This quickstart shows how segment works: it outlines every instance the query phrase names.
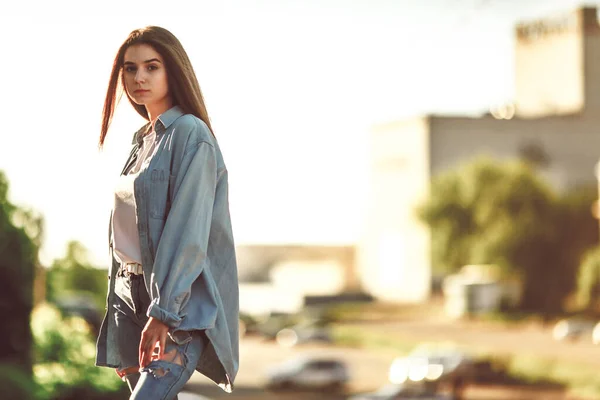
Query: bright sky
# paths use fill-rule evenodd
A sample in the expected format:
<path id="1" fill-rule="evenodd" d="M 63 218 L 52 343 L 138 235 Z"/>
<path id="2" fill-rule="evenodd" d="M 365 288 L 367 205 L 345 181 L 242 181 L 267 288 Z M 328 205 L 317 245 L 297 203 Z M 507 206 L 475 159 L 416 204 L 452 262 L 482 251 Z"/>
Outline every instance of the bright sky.
<path id="1" fill-rule="evenodd" d="M 112 199 L 112 187 L 130 149 L 131 136 L 143 122 L 124 99 L 119 108 L 103 153 L 97 150 L 101 111 L 111 66 L 116 51 L 131 30 L 148 25 L 160 25 L 172 31 L 180 39 L 192 59 L 230 175 L 230 204 L 237 243 L 353 243 L 358 239 L 363 218 L 368 155 L 368 130 L 374 124 L 426 112 L 474 112 L 511 98 L 513 91 L 512 24 L 516 19 L 569 9 L 581 3 L 574 0 L 249 0 L 208 1 L 78 2 L 27 0 L 0 5 L 0 33 L 3 57 L 0 61 L 3 127 L 0 136 L 0 168 L 9 176 L 11 201 L 41 212 L 45 216 L 46 238 L 42 253 L 43 264 L 63 255 L 68 239 L 83 242 L 98 265 L 107 264 L 107 223 Z"/>

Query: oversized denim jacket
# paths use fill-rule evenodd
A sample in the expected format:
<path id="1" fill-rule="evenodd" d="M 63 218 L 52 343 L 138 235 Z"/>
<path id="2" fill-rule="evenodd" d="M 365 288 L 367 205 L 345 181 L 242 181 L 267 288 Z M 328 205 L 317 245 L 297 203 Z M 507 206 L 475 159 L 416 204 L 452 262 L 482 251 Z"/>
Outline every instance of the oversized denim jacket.
<path id="1" fill-rule="evenodd" d="M 134 181 L 134 187 L 144 279 L 151 301 L 147 314 L 168 324 L 170 337 L 179 344 L 190 339 L 190 330 L 204 330 L 210 342 L 196 366 L 196 370 L 211 379 L 229 393 L 238 370 L 239 354 L 238 329 L 239 293 L 236 257 L 228 201 L 228 175 L 218 143 L 204 122 L 195 116 L 183 113 L 176 105 L 161 115 L 155 125 L 157 145 L 156 153 Z M 116 329 L 113 312 L 115 273 L 119 266 L 113 255 L 110 242 L 111 266 L 109 270 L 107 309 L 97 343 L 96 365 L 117 368 L 122 365 L 116 346 Z M 150 128 L 148 124 L 135 134 L 132 151 L 122 173 L 126 173 L 135 161 L 142 141 L 142 134 Z"/>

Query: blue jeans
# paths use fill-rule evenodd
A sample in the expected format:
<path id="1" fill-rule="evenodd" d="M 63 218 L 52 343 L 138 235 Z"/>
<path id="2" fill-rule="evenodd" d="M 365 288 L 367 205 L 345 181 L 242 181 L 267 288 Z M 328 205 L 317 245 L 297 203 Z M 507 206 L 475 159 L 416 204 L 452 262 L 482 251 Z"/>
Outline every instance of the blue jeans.
<path id="1" fill-rule="evenodd" d="M 139 372 L 127 375 L 124 377 L 132 393 L 129 400 L 175 400 L 179 392 L 191 377 L 208 339 L 202 331 L 189 332 L 189 337 L 181 344 L 176 343 L 168 336 L 165 348 L 165 359 L 154 360 Z M 114 307 L 114 316 L 118 330 L 118 347 L 121 360 L 121 371 L 134 366 L 139 369 L 139 347 L 142 331 L 148 320 L 146 314 L 150 301 L 142 275 L 129 275 L 120 271 L 116 275 L 115 286 L 116 301 Z"/>

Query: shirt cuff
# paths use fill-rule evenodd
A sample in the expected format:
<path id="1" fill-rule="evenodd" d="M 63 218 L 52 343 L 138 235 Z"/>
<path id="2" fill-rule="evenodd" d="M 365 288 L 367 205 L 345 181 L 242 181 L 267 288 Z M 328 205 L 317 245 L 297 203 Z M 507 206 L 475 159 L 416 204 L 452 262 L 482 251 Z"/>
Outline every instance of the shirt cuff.
<path id="1" fill-rule="evenodd" d="M 156 300 L 153 300 L 150 305 L 147 311 L 147 316 L 152 317 L 161 321 L 170 327 L 175 328 L 179 327 L 183 319 L 177 315 L 162 308 L 158 305 Z"/>

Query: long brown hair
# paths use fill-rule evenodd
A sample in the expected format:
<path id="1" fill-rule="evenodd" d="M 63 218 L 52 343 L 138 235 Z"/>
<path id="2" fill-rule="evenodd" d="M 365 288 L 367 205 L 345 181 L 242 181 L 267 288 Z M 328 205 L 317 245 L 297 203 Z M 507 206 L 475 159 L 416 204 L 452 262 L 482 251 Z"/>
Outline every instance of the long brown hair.
<path id="1" fill-rule="evenodd" d="M 144 119 L 149 120 L 145 106 L 136 104 L 129 96 L 123 86 L 123 67 L 125 51 L 132 45 L 141 44 L 149 45 L 162 56 L 166 69 L 169 89 L 174 105 L 180 106 L 184 113 L 194 115 L 204 121 L 212 132 L 212 129 L 201 90 L 190 60 L 181 43 L 169 30 L 156 26 L 148 26 L 131 32 L 118 51 L 113 64 L 103 109 L 101 131 L 99 141 L 99 148 L 103 146 L 107 132 L 111 123 L 116 105 L 118 89 L 125 93 L 134 108 Z"/>

